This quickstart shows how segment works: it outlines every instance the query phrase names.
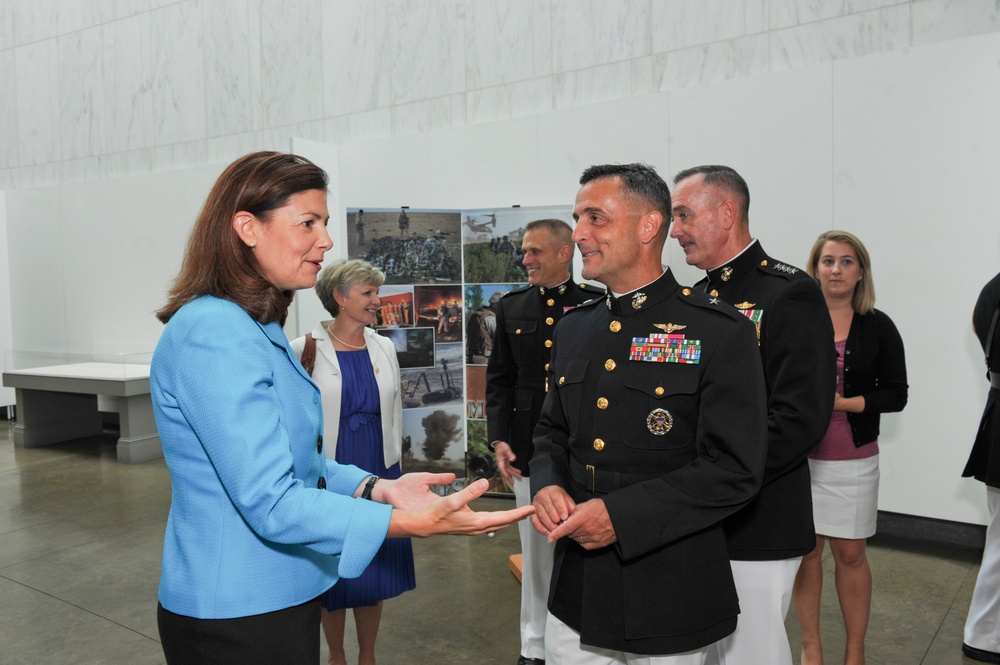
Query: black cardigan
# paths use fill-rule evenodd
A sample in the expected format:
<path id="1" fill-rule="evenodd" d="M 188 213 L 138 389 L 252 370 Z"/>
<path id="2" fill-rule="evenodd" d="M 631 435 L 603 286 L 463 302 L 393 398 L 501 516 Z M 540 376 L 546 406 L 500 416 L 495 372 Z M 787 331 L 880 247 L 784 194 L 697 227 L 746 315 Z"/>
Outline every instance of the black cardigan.
<path id="1" fill-rule="evenodd" d="M 863 413 L 847 413 L 855 446 L 859 447 L 872 442 L 879 437 L 880 413 L 901 411 L 907 403 L 908 392 L 903 341 L 891 319 L 884 313 L 876 309 L 865 315 L 854 314 L 846 343 L 844 367 L 844 397 L 852 397 L 860 395 L 866 399 Z"/>

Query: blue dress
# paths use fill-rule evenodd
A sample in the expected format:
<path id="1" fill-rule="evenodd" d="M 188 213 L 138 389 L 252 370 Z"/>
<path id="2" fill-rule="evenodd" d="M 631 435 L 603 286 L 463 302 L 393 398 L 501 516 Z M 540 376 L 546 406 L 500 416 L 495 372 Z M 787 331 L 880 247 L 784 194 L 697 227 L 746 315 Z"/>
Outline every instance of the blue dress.
<path id="1" fill-rule="evenodd" d="M 401 468 L 398 462 L 388 469 L 384 465 L 384 450 L 379 393 L 368 350 L 338 351 L 337 356 L 342 374 L 342 386 L 350 388 L 342 390 L 340 419 L 335 459 L 338 463 L 354 465 L 384 478 L 395 479 L 401 477 Z M 342 578 L 323 596 L 323 606 L 330 611 L 348 608 L 377 605 L 380 601 L 397 596 L 416 587 L 412 546 L 410 538 L 387 538 L 365 571 L 357 579 Z"/>

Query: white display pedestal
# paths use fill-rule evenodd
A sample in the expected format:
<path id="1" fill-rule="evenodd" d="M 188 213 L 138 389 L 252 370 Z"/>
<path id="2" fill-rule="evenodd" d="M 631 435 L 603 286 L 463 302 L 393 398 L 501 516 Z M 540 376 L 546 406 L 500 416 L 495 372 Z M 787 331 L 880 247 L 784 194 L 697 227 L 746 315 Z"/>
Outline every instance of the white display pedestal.
<path id="1" fill-rule="evenodd" d="M 17 420 L 13 432 L 14 442 L 17 447 L 30 448 L 101 433 L 103 425 L 98 409 L 97 395 L 115 396 L 119 405 L 120 435 L 117 445 L 117 460 L 122 463 L 132 464 L 162 457 L 162 450 L 153 415 L 149 390 L 149 365 L 99 362 L 84 362 L 64 365 L 5 371 L 2 376 L 4 386 L 16 389 Z"/>

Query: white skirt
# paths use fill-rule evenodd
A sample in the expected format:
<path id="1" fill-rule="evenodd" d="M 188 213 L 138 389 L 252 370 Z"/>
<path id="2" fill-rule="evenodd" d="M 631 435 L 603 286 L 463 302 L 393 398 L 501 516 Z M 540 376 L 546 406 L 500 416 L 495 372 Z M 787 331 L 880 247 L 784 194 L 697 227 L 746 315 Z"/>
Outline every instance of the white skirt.
<path id="1" fill-rule="evenodd" d="M 868 458 L 853 460 L 831 461 L 809 459 L 815 529 L 818 535 L 848 539 L 865 539 L 875 534 L 876 530 L 879 479 L 878 454 Z"/>

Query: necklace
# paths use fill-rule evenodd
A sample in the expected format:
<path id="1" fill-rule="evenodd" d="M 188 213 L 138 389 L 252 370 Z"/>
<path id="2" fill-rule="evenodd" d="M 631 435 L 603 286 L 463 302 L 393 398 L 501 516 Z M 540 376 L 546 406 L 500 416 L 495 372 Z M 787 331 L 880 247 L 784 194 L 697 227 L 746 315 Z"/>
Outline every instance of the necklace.
<path id="1" fill-rule="evenodd" d="M 340 338 L 333 332 L 332 323 L 327 326 L 327 330 L 333 338 L 345 346 L 357 350 L 366 349 L 366 342 L 359 346 L 354 345 L 346 342 Z"/>

